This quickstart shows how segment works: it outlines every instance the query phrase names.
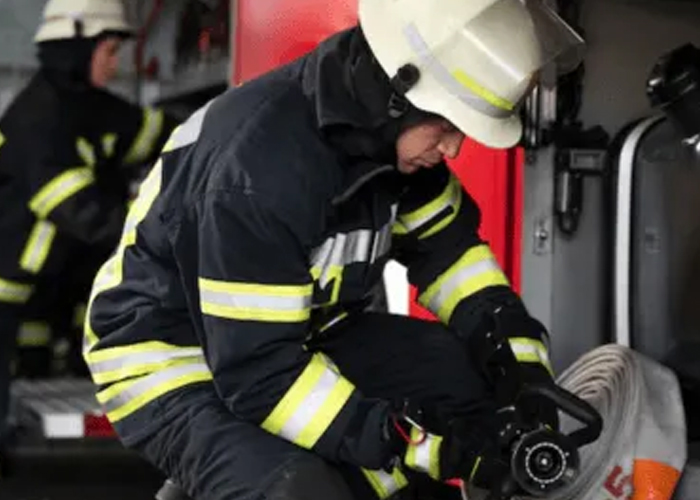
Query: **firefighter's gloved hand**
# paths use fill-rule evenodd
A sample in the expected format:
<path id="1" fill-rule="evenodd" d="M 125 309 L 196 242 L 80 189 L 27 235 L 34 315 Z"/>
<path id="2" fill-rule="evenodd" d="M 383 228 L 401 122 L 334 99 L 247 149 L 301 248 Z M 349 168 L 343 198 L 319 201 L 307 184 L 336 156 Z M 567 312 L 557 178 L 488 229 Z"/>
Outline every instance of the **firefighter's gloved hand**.
<path id="1" fill-rule="evenodd" d="M 473 470 L 469 477 L 465 477 L 465 481 L 469 486 L 492 492 L 501 492 L 505 481 L 513 482 L 509 456 L 499 453 L 495 448 L 491 448 L 482 455 Z M 527 495 L 521 488 L 516 486 L 515 491 L 510 492 L 518 497 Z"/>
<path id="2" fill-rule="evenodd" d="M 511 441 L 500 439 L 498 433 L 502 428 L 504 421 L 499 415 L 495 415 L 487 420 L 475 423 L 464 419 L 453 422 L 452 433 L 456 436 L 468 436 L 475 431 L 489 435 L 490 439 L 482 442 L 481 451 L 468 470 L 463 470 L 459 477 L 467 484 L 469 492 L 473 487 L 493 493 L 494 498 L 510 498 L 514 495 L 521 495 L 526 496 L 524 491 L 518 486 L 512 473 L 512 466 L 511 462 L 512 448 L 507 444 Z"/>
<path id="3" fill-rule="evenodd" d="M 555 383 L 548 353 L 549 336 L 545 328 L 541 323 L 524 312 L 518 311 L 513 312 L 505 310 L 494 314 L 494 331 L 497 337 L 507 339 L 509 345 L 517 362 L 517 370 L 511 370 L 509 376 L 518 380 L 508 382 L 518 386 L 531 385 L 545 385 Z M 546 424 L 554 430 L 558 429 L 558 414 L 556 406 L 549 400 L 541 397 L 526 398 L 518 405 L 523 417 L 534 424 Z"/>
<path id="4" fill-rule="evenodd" d="M 454 420 L 448 424 L 440 431 L 435 431 L 424 426 L 422 412 L 407 405 L 392 415 L 391 429 L 397 446 L 397 457 L 403 457 L 403 465 L 413 470 L 424 473 L 436 480 L 443 481 L 448 479 L 467 478 L 472 472 L 485 452 L 496 445 L 496 429 L 492 427 L 493 420 L 482 415 Z"/>

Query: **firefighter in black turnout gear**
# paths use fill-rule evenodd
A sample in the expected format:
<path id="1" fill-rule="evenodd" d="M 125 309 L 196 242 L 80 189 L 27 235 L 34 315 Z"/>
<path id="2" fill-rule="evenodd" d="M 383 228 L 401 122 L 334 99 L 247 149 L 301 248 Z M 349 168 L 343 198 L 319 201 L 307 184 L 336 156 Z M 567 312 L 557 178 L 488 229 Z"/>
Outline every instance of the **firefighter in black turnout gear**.
<path id="1" fill-rule="evenodd" d="M 442 161 L 456 156 L 466 134 L 491 147 L 509 147 L 517 143 L 522 128 L 516 111 L 541 66 L 550 61 L 555 47 L 541 47 L 541 28 L 576 39 L 564 23 L 513 0 L 446 1 L 439 10 L 421 0 L 360 0 L 360 26 L 331 36 L 309 55 L 218 96 L 174 131 L 128 214 L 117 251 L 97 273 L 87 314 L 84 354 L 106 413 L 125 445 L 141 452 L 195 500 L 388 498 L 417 479 L 488 481 L 494 417 L 493 391 L 483 369 L 491 353 L 470 350 L 473 340 L 498 330 L 521 366 L 522 380 L 552 383 L 545 328 L 528 314 L 479 233 L 479 209 Z M 366 310 L 388 259 L 405 263 L 424 303 L 442 322 L 428 322 Z M 532 406 L 533 417 L 556 426 L 553 409 L 545 404 Z M 488 36 L 493 22 L 508 36 Z"/>
<path id="2" fill-rule="evenodd" d="M 20 345 L 16 375 L 45 376 L 50 365 L 52 337 L 72 329 L 75 359 L 80 360 L 81 336 L 80 309 L 84 311 L 94 275 L 116 246 L 126 214 L 129 185 L 157 156 L 175 124 L 157 109 L 142 109 L 107 92 L 103 87 L 113 78 L 117 68 L 117 52 L 122 40 L 132 35 L 119 0 L 74 1 L 50 0 L 45 7 L 43 21 L 35 37 L 40 68 L 10 106 L 0 121 L 0 233 L 4 241 L 0 248 L 0 442 L 5 433 L 11 360 L 16 340 Z"/>

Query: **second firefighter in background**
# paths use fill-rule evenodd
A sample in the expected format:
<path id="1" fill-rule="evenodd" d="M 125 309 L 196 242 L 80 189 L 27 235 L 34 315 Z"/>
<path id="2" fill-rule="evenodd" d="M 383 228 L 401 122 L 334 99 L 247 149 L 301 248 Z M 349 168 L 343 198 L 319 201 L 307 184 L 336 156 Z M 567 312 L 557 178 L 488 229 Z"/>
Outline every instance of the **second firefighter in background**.
<path id="1" fill-rule="evenodd" d="M 0 448 L 4 439 L 11 363 L 16 339 L 20 345 L 16 374 L 20 376 L 46 376 L 50 374 L 52 344 L 59 335 L 66 338 L 75 352 L 80 353 L 80 339 L 74 336 L 77 324 L 82 328 L 82 317 L 90 285 L 99 266 L 116 247 L 126 214 L 129 185 L 153 162 L 176 123 L 159 109 L 138 107 L 108 92 L 104 87 L 116 77 L 119 49 L 123 40 L 133 35 L 119 0 L 50 0 L 45 6 L 43 18 L 35 37 L 40 68 L 14 100 L 0 120 L 0 336 Z"/>

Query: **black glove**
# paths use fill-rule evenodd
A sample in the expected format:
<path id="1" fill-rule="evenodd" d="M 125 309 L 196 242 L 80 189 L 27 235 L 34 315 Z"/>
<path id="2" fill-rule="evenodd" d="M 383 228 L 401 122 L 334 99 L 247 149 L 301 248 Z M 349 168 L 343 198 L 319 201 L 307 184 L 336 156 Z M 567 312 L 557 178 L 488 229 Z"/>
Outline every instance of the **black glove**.
<path id="1" fill-rule="evenodd" d="M 515 388 L 515 392 L 519 393 L 522 386 L 527 385 L 554 384 L 553 371 L 550 364 L 548 351 L 549 337 L 547 331 L 541 323 L 523 311 L 503 309 L 493 314 L 493 331 L 496 338 L 506 338 L 517 363 L 515 367 L 505 368 L 506 377 L 512 380 L 503 381 Z M 558 413 L 555 405 L 547 399 L 539 397 L 529 397 L 521 399 L 518 406 L 524 419 L 534 425 L 545 424 L 554 430 L 558 430 Z"/>
<path id="2" fill-rule="evenodd" d="M 485 452 L 495 446 L 497 435 L 493 416 L 482 414 L 453 420 L 446 424 L 439 423 L 434 415 L 428 415 L 421 410 L 407 403 L 399 403 L 392 415 L 388 428 L 391 435 L 396 456 L 400 458 L 403 465 L 413 470 L 425 473 L 437 481 L 452 479 L 465 479 L 472 475 Z"/>

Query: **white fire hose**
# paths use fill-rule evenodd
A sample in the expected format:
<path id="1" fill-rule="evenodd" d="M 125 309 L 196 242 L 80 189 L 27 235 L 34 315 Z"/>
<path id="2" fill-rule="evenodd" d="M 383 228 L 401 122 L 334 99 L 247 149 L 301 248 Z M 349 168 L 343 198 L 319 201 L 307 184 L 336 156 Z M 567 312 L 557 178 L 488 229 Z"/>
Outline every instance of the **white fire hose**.
<path id="1" fill-rule="evenodd" d="M 580 449 L 580 470 L 578 478 L 568 486 L 546 498 L 554 500 L 671 500 L 686 461 L 687 451 L 685 419 L 679 386 L 675 374 L 665 367 L 626 347 L 612 344 L 594 349 L 580 358 L 560 375 L 557 381 L 558 385 L 588 402 L 601 414 L 604 423 L 602 434 L 596 442 Z M 561 414 L 561 432 L 568 434 L 581 426 L 574 419 Z M 480 500 L 486 496 L 483 492 L 463 491 L 463 498 L 470 500 Z"/>
<path id="2" fill-rule="evenodd" d="M 587 353 L 561 374 L 557 381 L 560 386 L 587 401 L 599 411 L 604 421 L 603 433 L 597 441 L 581 450 L 581 468 L 579 478 L 566 490 L 552 497 L 557 500 L 598 500 L 607 499 L 656 500 L 670 500 L 687 458 L 686 429 L 684 412 L 677 378 L 669 369 L 626 347 L 610 344 Z M 562 420 L 562 431 L 568 434 L 577 424 L 564 416 Z"/>

